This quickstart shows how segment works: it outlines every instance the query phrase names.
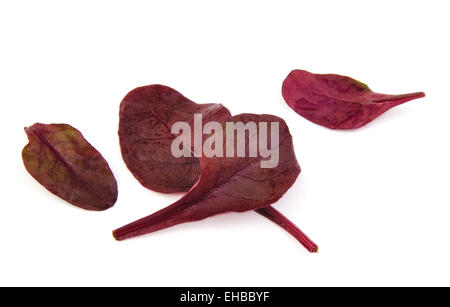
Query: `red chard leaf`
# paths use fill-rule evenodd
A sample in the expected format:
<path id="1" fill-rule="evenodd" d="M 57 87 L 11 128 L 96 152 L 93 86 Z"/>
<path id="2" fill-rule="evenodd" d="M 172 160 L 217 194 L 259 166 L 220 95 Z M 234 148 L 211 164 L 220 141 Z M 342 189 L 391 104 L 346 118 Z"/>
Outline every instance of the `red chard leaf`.
<path id="1" fill-rule="evenodd" d="M 118 193 L 116 181 L 107 163 L 98 151 L 87 142 L 79 131 L 66 124 L 53 124 L 47 125 L 38 123 L 25 129 L 29 142 L 22 151 L 22 157 L 26 169 L 35 179 L 49 191 L 70 203 L 83 209 L 100 211 L 110 208 L 116 202 Z"/>
<path id="2" fill-rule="evenodd" d="M 349 77 L 333 74 L 315 74 L 302 70 L 293 70 L 285 79 L 282 86 L 282 95 L 289 106 L 300 115 L 317 124 L 333 129 L 353 129 L 361 127 L 373 120 L 391 108 L 411 100 L 426 96 L 423 92 L 398 95 L 389 95 L 372 92 L 367 85 Z"/>
<path id="3" fill-rule="evenodd" d="M 268 126 L 278 122 L 279 130 L 279 142 L 270 148 L 273 152 L 275 148 L 278 153 L 277 157 L 278 163 L 275 167 L 269 168 L 261 167 L 263 161 L 267 161 L 267 155 L 262 155 L 260 151 L 253 158 L 248 154 L 244 157 L 207 157 L 203 156 L 199 158 L 201 169 L 200 177 L 187 194 L 173 204 L 153 214 L 118 229 L 112 233 L 117 240 L 122 240 L 153 232 L 183 223 L 200 220 L 218 214 L 226 212 L 241 212 L 258 209 L 257 212 L 275 222 L 292 234 L 312 252 L 317 251 L 317 246 L 312 242 L 294 225 L 269 205 L 275 202 L 292 186 L 300 172 L 300 167 L 297 162 L 292 145 L 292 138 L 284 121 L 280 118 L 270 115 L 241 114 L 227 119 L 227 123 L 246 123 L 251 122 L 256 123 L 257 134 L 246 133 L 245 144 L 245 150 L 249 151 L 251 140 L 258 137 L 260 130 L 258 123 L 266 122 Z M 227 140 L 231 134 L 227 134 L 224 127 L 223 145 L 225 149 Z M 235 148 L 237 148 L 238 138 L 233 137 Z M 271 144 L 271 135 L 266 143 Z"/>
<path id="4" fill-rule="evenodd" d="M 120 106 L 120 114 L 119 133 L 122 156 L 128 168 L 140 183 L 147 188 L 163 193 L 186 192 L 197 181 L 202 171 L 197 157 L 185 157 L 175 158 L 171 152 L 171 145 L 176 136 L 171 133 L 171 127 L 176 122 L 187 122 L 192 127 L 195 114 L 201 114 L 204 121 L 221 121 L 232 116 L 224 106 L 217 104 L 197 104 L 191 101 L 170 87 L 159 85 L 150 85 L 133 89 L 123 99 Z"/>

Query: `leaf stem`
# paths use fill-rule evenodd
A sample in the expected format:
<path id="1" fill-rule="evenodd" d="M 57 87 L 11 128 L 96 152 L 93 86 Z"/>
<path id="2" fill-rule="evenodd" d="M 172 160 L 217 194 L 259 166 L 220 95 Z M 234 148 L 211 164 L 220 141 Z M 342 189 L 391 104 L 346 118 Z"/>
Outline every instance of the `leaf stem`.
<path id="1" fill-rule="evenodd" d="M 150 233 L 183 223 L 195 220 L 191 216 L 189 210 L 184 210 L 186 206 L 181 205 L 177 202 L 156 212 L 148 216 L 128 224 L 113 231 L 113 235 L 116 240 L 121 241 L 130 238 Z"/>
<path id="2" fill-rule="evenodd" d="M 309 252 L 314 253 L 318 252 L 318 246 L 304 233 L 294 224 L 287 218 L 273 207 L 269 206 L 269 207 L 257 209 L 256 212 L 269 219 L 276 224 L 288 232 L 306 248 Z"/>
<path id="3" fill-rule="evenodd" d="M 121 241 L 130 238 L 146 234 L 167 228 L 179 224 L 191 221 L 197 220 L 192 217 L 190 210 L 185 210 L 185 206 L 175 203 L 150 215 L 113 231 L 113 235 L 115 239 Z M 271 206 L 268 207 L 257 209 L 256 212 L 267 218 L 288 232 L 304 246 L 309 252 L 313 253 L 318 251 L 318 248 L 316 244 L 294 224 L 287 218 Z"/>
<path id="4" fill-rule="evenodd" d="M 424 92 L 416 92 L 414 93 L 403 94 L 397 95 L 383 95 L 382 97 L 376 98 L 371 101 L 373 103 L 381 103 L 388 102 L 393 101 L 391 102 L 396 102 L 396 105 L 399 104 L 415 99 L 426 97 Z"/>

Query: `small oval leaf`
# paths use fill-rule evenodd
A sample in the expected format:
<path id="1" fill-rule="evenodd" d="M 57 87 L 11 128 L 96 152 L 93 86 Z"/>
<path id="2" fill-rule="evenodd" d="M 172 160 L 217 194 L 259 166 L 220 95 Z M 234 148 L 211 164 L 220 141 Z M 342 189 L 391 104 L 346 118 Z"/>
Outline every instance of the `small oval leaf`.
<path id="1" fill-rule="evenodd" d="M 70 203 L 83 209 L 100 211 L 110 208 L 116 202 L 118 193 L 116 180 L 106 161 L 96 149 L 89 144 L 78 130 L 66 124 L 52 124 L 48 125 L 37 123 L 25 129 L 29 142 L 22 151 L 22 157 L 26 169 L 38 182 L 51 192 Z"/>

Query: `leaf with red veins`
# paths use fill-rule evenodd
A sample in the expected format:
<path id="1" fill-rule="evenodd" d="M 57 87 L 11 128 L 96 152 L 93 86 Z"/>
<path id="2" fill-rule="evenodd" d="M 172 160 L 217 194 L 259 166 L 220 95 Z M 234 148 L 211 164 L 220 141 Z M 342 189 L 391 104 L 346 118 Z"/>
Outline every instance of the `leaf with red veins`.
<path id="1" fill-rule="evenodd" d="M 78 130 L 66 124 L 53 124 L 47 125 L 38 123 L 25 129 L 29 142 L 22 151 L 23 162 L 28 172 L 42 185 L 51 192 L 70 203 L 83 209 L 100 211 L 110 208 L 116 202 L 118 193 L 116 180 L 106 161 L 96 149 L 89 144 Z"/>
<path id="2" fill-rule="evenodd" d="M 256 157 L 201 157 L 200 162 L 202 170 L 200 177 L 193 187 L 179 200 L 173 204 L 153 214 L 118 229 L 112 233 L 117 240 L 122 240 L 153 232 L 183 223 L 200 220 L 218 214 L 226 212 L 241 212 L 263 208 L 259 213 L 275 222 L 295 236 L 312 252 L 317 251 L 317 246 L 313 243 L 302 233 L 293 231 L 293 224 L 272 208 L 268 211 L 265 209 L 278 200 L 294 183 L 300 172 L 300 167 L 296 159 L 292 143 L 292 138 L 284 121 L 280 118 L 270 115 L 241 114 L 228 119 L 227 122 L 255 122 L 279 123 L 279 145 L 274 146 L 279 149 L 279 164 L 273 168 L 261 168 L 260 163 L 263 159 L 260 154 Z M 250 138 L 258 136 L 247 133 L 246 138 L 246 146 Z M 226 140 L 226 133 L 224 128 L 224 147 Z M 301 240 L 297 237 L 304 236 Z"/>
<path id="3" fill-rule="evenodd" d="M 198 159 L 194 157 L 184 157 L 176 158 L 172 155 L 171 148 L 172 142 L 176 136 L 171 133 L 172 124 L 180 121 L 189 123 L 193 135 L 193 124 L 194 114 L 201 114 L 204 122 L 215 121 L 219 122 L 231 116 L 230 111 L 220 104 L 197 104 L 188 99 L 170 87 L 159 85 L 151 85 L 133 89 L 125 96 L 120 105 L 120 114 L 119 133 L 122 156 L 128 168 L 142 185 L 155 191 L 167 193 L 180 192 L 185 192 L 199 179 L 201 168 Z"/>
<path id="4" fill-rule="evenodd" d="M 333 74 L 315 74 L 302 70 L 293 70 L 285 79 L 282 86 L 282 95 L 289 106 L 300 115 L 317 124 L 333 129 L 353 129 L 361 127 L 373 120 L 391 108 L 411 100 L 423 97 L 426 95 L 422 92 L 398 95 L 391 95 L 375 93 L 365 84 L 349 77 Z"/>

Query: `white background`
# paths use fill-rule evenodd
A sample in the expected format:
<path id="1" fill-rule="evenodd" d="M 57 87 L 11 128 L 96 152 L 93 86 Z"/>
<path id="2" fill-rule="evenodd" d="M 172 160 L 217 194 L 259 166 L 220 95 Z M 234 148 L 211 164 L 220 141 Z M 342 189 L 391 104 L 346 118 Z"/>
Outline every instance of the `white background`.
<path id="1" fill-rule="evenodd" d="M 157 1 L 2 1 L 0 5 L 0 88 L 1 118 L 0 285 L 57 285 L 240 286 L 297 286 L 338 285 L 369 286 L 450 285 L 449 130 L 449 31 L 450 23 L 448 1 Z M 181 196 L 160 194 L 146 189 L 135 180 L 122 161 L 117 136 L 119 102 L 127 92 L 135 87 L 154 83 L 169 85 L 197 103 L 223 103 L 234 115 L 245 112 L 274 114 L 285 119 L 290 128 L 302 173 L 294 185 L 275 206 L 308 234 L 320 247 L 318 254 L 310 254 L 289 235 L 275 225 L 255 213 L 225 214 L 123 242 L 113 241 L 112 230 L 170 204 Z M 88 212 L 68 204 L 46 191 L 24 170 L 20 151 L 28 143 L 23 128 L 34 123 L 68 123 L 79 129 L 109 162 L 119 184 L 119 200 L 113 208 L 104 212 Z M 365 127 L 352 131 L 333 131 L 314 124 L 299 116 L 286 105 L 281 95 L 281 82 L 292 69 L 304 69 L 317 73 L 336 73 L 350 76 L 369 84 L 374 91 L 396 94 L 425 90 L 427 97 L 409 102 L 389 111 Z"/>

